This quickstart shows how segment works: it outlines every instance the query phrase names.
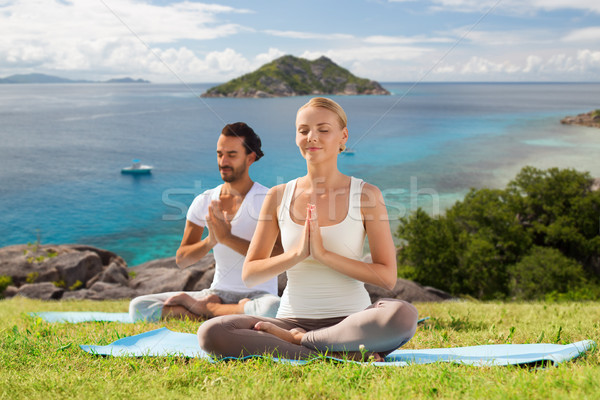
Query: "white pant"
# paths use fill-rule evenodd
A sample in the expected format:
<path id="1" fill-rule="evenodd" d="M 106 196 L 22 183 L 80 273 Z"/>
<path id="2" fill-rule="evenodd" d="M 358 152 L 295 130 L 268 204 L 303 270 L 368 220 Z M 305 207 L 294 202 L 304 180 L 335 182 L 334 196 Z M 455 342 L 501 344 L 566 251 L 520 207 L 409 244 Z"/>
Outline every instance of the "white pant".
<path id="1" fill-rule="evenodd" d="M 212 294 L 219 296 L 224 304 L 237 304 L 241 299 L 248 298 L 251 300 L 244 304 L 244 314 L 248 315 L 268 317 L 275 317 L 279 306 L 280 298 L 267 292 L 259 291 L 241 292 L 237 292 L 209 289 L 191 292 L 184 292 L 197 300 L 208 296 Z M 167 299 L 182 292 L 169 292 L 140 296 L 135 298 L 130 302 L 129 311 L 130 316 L 133 321 L 143 320 L 148 321 L 157 321 L 161 318 L 163 306 Z"/>

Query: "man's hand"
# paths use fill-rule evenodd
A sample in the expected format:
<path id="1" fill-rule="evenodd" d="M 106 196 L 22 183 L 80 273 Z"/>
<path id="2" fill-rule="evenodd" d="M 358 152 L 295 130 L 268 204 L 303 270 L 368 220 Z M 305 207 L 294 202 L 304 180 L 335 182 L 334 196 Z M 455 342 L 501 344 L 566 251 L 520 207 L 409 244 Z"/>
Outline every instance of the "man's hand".
<path id="1" fill-rule="evenodd" d="M 206 216 L 206 220 L 209 231 L 209 240 L 213 245 L 217 243 L 224 243 L 231 238 L 231 224 L 228 218 L 227 212 L 223 211 L 221 207 L 220 201 L 213 200 L 208 208 L 208 215 Z"/>

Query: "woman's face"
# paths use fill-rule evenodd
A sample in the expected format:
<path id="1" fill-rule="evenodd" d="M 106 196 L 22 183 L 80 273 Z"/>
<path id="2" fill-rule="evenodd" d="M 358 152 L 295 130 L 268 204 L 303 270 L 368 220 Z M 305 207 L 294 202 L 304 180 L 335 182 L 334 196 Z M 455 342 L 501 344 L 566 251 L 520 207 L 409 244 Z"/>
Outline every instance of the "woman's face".
<path id="1" fill-rule="evenodd" d="M 337 157 L 341 145 L 346 143 L 348 136 L 348 129 L 341 127 L 337 114 L 327 109 L 320 107 L 307 107 L 298 112 L 296 122 L 296 143 L 300 150 L 304 158 L 308 160 L 319 161 L 333 157 Z"/>

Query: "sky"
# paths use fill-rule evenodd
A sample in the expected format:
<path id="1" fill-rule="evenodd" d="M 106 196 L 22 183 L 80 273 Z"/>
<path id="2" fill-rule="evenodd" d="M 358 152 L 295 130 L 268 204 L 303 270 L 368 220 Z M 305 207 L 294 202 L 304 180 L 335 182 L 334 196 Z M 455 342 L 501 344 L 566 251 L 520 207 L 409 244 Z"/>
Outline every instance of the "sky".
<path id="1" fill-rule="evenodd" d="M 312 60 L 324 55 L 358 76 L 384 82 L 437 82 L 441 81 L 494 82 L 600 82 L 600 0 L 305 0 L 299 1 L 231 0 L 209 3 L 196 1 L 144 0 L 0 0 L 0 78 L 15 74 L 42 73 L 73 79 L 103 80 L 122 77 L 142 78 L 157 83 L 220 83 L 252 71 L 281 56 L 289 54 Z"/>

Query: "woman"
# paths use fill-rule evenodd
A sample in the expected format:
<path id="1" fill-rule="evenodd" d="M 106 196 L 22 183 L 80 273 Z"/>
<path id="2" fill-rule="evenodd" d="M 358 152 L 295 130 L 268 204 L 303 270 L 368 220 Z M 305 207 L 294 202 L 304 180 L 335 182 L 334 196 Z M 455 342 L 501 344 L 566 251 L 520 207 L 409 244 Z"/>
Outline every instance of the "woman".
<path id="1" fill-rule="evenodd" d="M 234 357 L 268 353 L 280 357 L 298 359 L 325 353 L 337 356 L 343 353 L 357 359 L 368 354 L 380 359 L 407 342 L 414 335 L 418 317 L 416 309 L 409 303 L 394 299 L 383 299 L 371 305 L 364 282 L 391 289 L 397 280 L 396 254 L 383 198 L 379 189 L 358 179 L 344 175 L 337 169 L 337 158 L 348 138 L 347 120 L 344 110 L 334 101 L 324 98 L 313 98 L 298 110 L 296 121 L 296 143 L 307 164 L 307 175 L 270 189 L 265 200 L 244 264 L 242 278 L 249 288 L 287 271 L 288 282 L 276 318 L 232 315 L 213 319 L 201 325 L 198 332 L 201 348 L 219 357 Z M 361 262 L 365 234 L 369 237 L 372 262 Z M 271 251 L 280 234 L 285 253 L 271 257 Z"/>

